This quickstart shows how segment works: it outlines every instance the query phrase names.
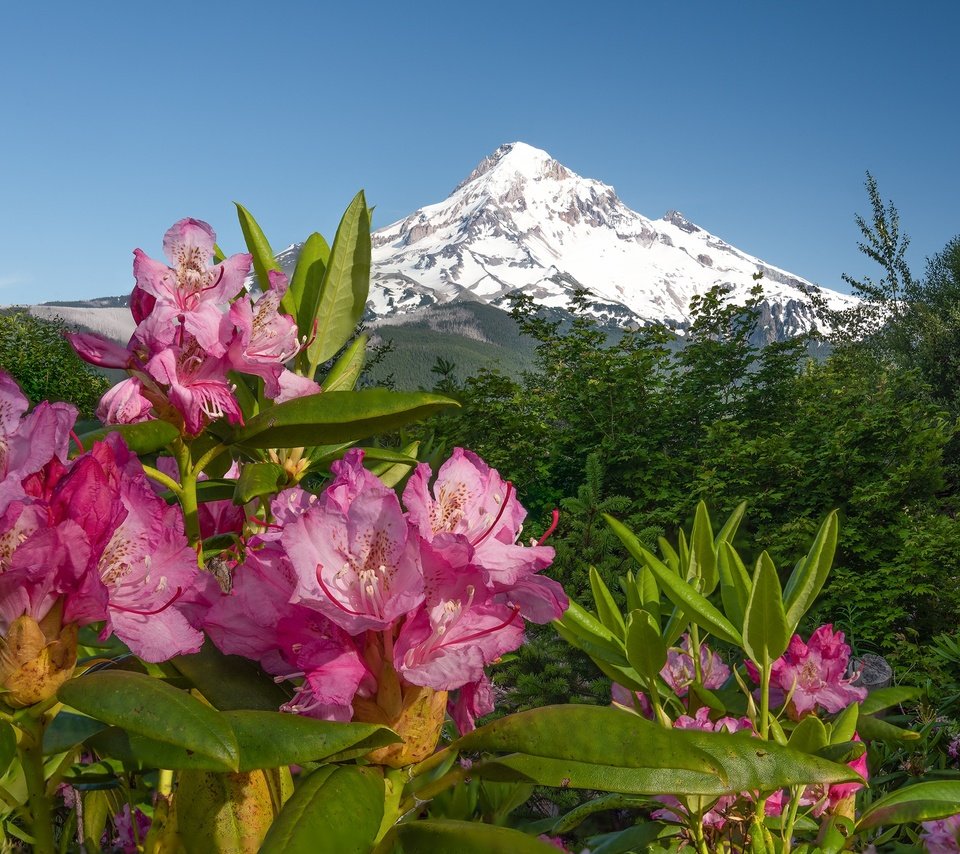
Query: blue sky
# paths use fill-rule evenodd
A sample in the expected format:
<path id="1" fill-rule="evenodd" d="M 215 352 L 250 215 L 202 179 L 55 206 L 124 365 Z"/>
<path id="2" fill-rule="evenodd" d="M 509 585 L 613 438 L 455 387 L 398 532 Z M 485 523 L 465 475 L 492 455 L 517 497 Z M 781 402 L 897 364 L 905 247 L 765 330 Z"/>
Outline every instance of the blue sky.
<path id="1" fill-rule="evenodd" d="M 858 254 L 854 212 L 868 213 L 863 181 L 867 168 L 877 176 L 883 196 L 894 200 L 911 240 L 914 271 L 960 231 L 956 52 L 960 2 L 860 2 L 634 2 L 398 3 L 170 2 L 151 4 L 105 0 L 9 5 L 0 32 L 0 304 L 91 297 L 130 291 L 133 247 L 158 255 L 163 231 L 180 216 L 209 220 L 227 251 L 242 249 L 232 201 L 241 201 L 257 216 L 276 249 L 318 230 L 331 237 L 340 214 L 358 188 L 365 188 L 380 226 L 441 198 L 502 142 L 521 140 L 545 149 L 571 169 L 613 185 L 627 205 L 653 218 L 672 208 L 742 249 L 827 286 L 839 287 L 841 273 L 870 274 L 870 264 Z"/>

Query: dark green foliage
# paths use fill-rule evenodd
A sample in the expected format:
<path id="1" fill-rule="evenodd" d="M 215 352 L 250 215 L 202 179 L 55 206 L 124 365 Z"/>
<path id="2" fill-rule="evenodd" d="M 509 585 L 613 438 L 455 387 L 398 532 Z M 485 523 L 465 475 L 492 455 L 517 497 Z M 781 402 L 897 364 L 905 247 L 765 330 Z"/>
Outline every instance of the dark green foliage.
<path id="1" fill-rule="evenodd" d="M 0 368 L 12 375 L 32 404 L 45 400 L 70 402 L 77 406 L 82 417 L 92 417 L 102 394 L 109 388 L 108 380 L 78 358 L 64 336 L 68 326 L 60 319 L 47 320 L 35 317 L 25 310 L 13 308 L 0 310 Z"/>

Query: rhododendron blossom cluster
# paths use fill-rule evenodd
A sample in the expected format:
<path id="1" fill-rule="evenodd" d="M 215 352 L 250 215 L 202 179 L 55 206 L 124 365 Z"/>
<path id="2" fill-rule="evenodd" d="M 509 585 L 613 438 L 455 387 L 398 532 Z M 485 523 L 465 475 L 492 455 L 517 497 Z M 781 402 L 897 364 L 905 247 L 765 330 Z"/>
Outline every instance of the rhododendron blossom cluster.
<path id="1" fill-rule="evenodd" d="M 426 704 L 419 710 L 433 721 L 447 692 L 459 690 L 449 709 L 462 732 L 473 728 L 475 717 L 493 710 L 493 694 L 483 668 L 523 643 L 525 620 L 543 623 L 560 616 L 568 605 L 560 584 L 539 574 L 554 559 L 552 547 L 517 542 L 525 512 L 509 484 L 473 453 L 458 448 L 441 468 L 431 489 L 431 467 L 420 463 L 403 491 L 403 501 L 362 465 L 363 451 L 354 448 L 332 467 L 334 479 L 320 497 L 296 488 L 283 492 L 272 503 L 273 526 L 249 540 L 245 561 L 234 570 L 232 591 L 214 598 L 202 625 L 221 650 L 254 658 L 279 679 L 297 679 L 297 693 L 286 709 L 325 719 L 388 721 L 402 731 L 405 711 L 417 703 Z"/>
<path id="2" fill-rule="evenodd" d="M 0 460 L 5 476 L 0 486 L 0 678 L 7 703 L 27 706 L 49 697 L 74 672 L 78 627 L 103 622 L 103 637 L 116 633 L 143 660 L 158 661 L 199 649 L 203 637 L 179 609 L 181 597 L 192 588 L 198 576 L 196 553 L 188 546 L 179 509 L 170 507 L 151 490 L 140 465 L 118 436 L 112 435 L 69 462 L 66 449 L 76 413 L 71 406 L 42 404 L 26 417 L 27 400 L 7 375 L 0 372 Z"/>
<path id="3" fill-rule="evenodd" d="M 67 335 L 80 357 L 97 366 L 124 369 L 131 375 L 103 396 L 97 415 L 104 423 L 123 424 L 158 418 L 182 424 L 187 435 L 197 435 L 209 422 L 222 418 L 235 424 L 243 419 L 228 373 L 232 371 L 262 378 L 266 397 L 278 402 L 321 391 L 316 383 L 287 369 L 285 365 L 306 343 L 298 340 L 295 321 L 278 309 L 288 283 L 279 271 L 269 274 L 269 288 L 256 301 L 242 290 L 251 265 L 251 256 L 241 252 L 214 265 L 215 233 L 207 223 L 189 218 L 176 222 L 166 233 L 162 245 L 170 265 L 151 259 L 141 250 L 135 250 L 133 270 L 136 281 L 129 306 L 137 326 L 126 348 L 89 333 Z"/>

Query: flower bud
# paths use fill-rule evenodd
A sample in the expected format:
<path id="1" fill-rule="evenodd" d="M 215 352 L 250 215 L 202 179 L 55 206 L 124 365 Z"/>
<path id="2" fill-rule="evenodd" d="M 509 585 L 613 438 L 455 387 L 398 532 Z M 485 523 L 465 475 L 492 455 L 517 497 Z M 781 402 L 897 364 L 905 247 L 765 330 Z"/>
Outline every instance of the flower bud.
<path id="1" fill-rule="evenodd" d="M 21 616 L 12 622 L 5 637 L 0 638 L 0 696 L 11 706 L 25 708 L 53 697 L 59 688 L 73 673 L 77 659 L 77 626 L 74 622 L 61 627 L 62 604 L 58 603 L 40 622 L 27 615 Z"/>
<path id="2" fill-rule="evenodd" d="M 371 752 L 367 757 L 370 762 L 396 768 L 402 767 L 419 762 L 431 755 L 436 747 L 445 718 L 447 699 L 447 692 L 414 685 L 403 685 L 402 704 L 396 715 L 389 715 L 384 708 L 375 701 L 358 698 L 354 699 L 354 721 L 381 724 L 389 727 L 403 738 L 403 742 L 387 746 Z"/>

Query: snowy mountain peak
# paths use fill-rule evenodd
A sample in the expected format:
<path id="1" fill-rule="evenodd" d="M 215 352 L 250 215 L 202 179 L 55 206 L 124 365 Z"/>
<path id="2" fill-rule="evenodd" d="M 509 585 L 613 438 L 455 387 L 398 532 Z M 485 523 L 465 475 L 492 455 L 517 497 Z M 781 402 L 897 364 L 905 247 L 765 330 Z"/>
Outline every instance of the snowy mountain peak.
<path id="1" fill-rule="evenodd" d="M 551 179 L 558 180 L 569 177 L 571 173 L 546 152 L 522 142 L 503 144 L 490 155 L 482 160 L 469 176 L 454 189 L 454 194 L 484 177 L 488 176 L 484 184 L 512 184 L 518 181 Z"/>

